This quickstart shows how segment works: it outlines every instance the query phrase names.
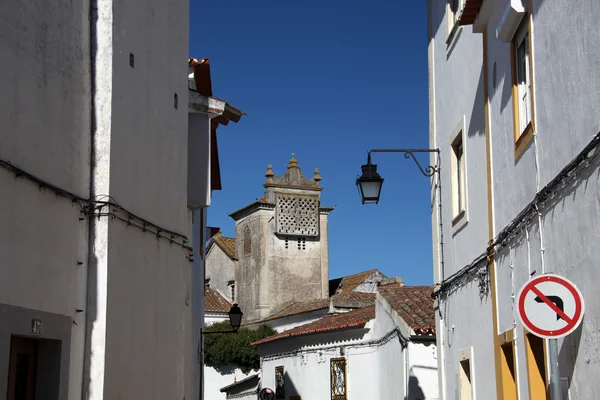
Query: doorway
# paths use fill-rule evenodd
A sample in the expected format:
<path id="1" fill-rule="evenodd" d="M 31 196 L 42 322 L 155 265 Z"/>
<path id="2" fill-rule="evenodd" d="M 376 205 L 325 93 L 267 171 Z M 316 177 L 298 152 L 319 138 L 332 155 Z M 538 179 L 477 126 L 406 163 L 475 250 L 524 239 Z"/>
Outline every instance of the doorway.
<path id="1" fill-rule="evenodd" d="M 19 336 L 12 336 L 10 343 L 10 352 L 8 382 L 8 387 L 7 400 L 35 400 L 36 379 L 36 375 L 38 360 L 38 340 Z"/>

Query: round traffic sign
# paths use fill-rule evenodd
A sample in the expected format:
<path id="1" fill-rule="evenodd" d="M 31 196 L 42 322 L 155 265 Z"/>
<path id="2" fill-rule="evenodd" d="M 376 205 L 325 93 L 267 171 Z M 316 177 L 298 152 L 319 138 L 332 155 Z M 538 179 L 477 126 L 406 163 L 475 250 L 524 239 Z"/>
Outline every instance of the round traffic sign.
<path id="1" fill-rule="evenodd" d="M 582 294 L 574 284 L 566 278 L 553 274 L 544 274 L 531 279 L 523 285 L 517 297 L 518 315 L 524 327 L 537 336 L 550 339 L 563 337 L 571 333 L 578 327 L 582 320 L 584 312 L 584 300 Z"/>
<path id="2" fill-rule="evenodd" d="M 275 394 L 272 389 L 268 388 L 263 388 L 260 392 L 260 400 L 274 400 L 275 398 Z"/>

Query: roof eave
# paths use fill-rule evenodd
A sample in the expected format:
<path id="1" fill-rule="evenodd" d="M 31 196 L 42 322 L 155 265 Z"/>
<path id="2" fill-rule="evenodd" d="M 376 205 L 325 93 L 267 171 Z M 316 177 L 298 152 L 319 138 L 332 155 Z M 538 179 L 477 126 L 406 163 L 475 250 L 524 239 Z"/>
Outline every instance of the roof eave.
<path id="1" fill-rule="evenodd" d="M 304 337 L 313 336 L 351 330 L 369 329 L 365 328 L 366 324 L 371 320 L 368 321 L 362 321 L 359 323 L 343 327 L 336 327 L 338 328 L 320 330 L 312 332 L 302 333 L 295 335 L 291 335 L 283 336 L 264 341 L 265 339 L 250 343 L 252 345 L 259 346 L 263 344 L 270 343 L 286 339 L 294 339 L 300 337 Z"/>

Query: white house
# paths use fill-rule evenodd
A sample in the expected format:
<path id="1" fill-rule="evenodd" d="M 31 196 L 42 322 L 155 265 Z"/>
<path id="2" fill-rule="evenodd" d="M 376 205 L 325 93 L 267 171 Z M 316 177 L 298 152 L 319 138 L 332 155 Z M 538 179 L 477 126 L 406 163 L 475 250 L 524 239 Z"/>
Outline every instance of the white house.
<path id="1" fill-rule="evenodd" d="M 375 305 L 376 294 L 372 293 L 349 292 L 344 294 L 339 294 L 326 299 L 300 302 L 293 302 L 285 306 L 270 317 L 258 320 L 244 322 L 243 327 L 253 329 L 263 324 L 269 324 L 278 332 L 283 332 L 325 317 L 331 312 L 345 312 Z M 244 381 L 260 371 L 251 371 L 245 375 L 241 370 L 228 366 L 220 368 L 205 366 L 204 373 L 205 389 L 204 393 L 207 400 L 224 399 L 228 396 L 240 395 L 240 391 L 246 392 L 248 385 L 259 384 L 253 381 Z M 228 320 L 229 302 L 221 293 L 211 287 L 207 287 L 206 292 L 205 315 L 205 322 L 207 326 L 213 323 Z M 241 384 L 244 379 L 243 386 L 233 385 L 237 382 Z"/>
<path id="2" fill-rule="evenodd" d="M 437 399 L 437 370 L 432 291 L 432 287 L 416 287 L 389 286 L 380 288 L 375 305 L 346 312 L 334 312 L 313 322 L 295 327 L 254 343 L 260 347 L 261 359 L 261 388 L 271 388 L 275 393 L 277 398 L 294 400 L 307 399 L 315 400 L 336 399 L 340 400 L 355 399 Z"/>
<path id="3" fill-rule="evenodd" d="M 0 392 L 9 398 L 88 399 L 134 398 L 138 399 L 197 398 L 199 388 L 198 331 L 202 321 L 203 286 L 194 280 L 202 272 L 203 224 L 197 211 L 209 205 L 211 185 L 209 164 L 216 161 L 216 147 L 211 147 L 209 124 L 195 126 L 188 110 L 224 121 L 240 119 L 227 105 L 189 89 L 187 61 L 189 29 L 188 0 L 150 1 L 144 8 L 131 2 L 86 0 L 71 2 L 14 2 L 3 6 L 0 29 L 2 44 L 0 118 L 4 126 L 0 133 L 0 308 Z"/>
<path id="4" fill-rule="evenodd" d="M 596 374 L 600 366 L 599 349 L 600 301 L 595 295 L 600 277 L 594 256 L 600 242 L 598 226 L 600 216 L 597 149 L 600 142 L 600 71 L 600 49 L 588 44 L 600 42 L 600 34 L 594 26 L 600 17 L 598 2 L 571 2 L 564 0 L 428 0 L 429 41 L 430 145 L 440 149 L 442 195 L 435 191 L 432 224 L 434 244 L 440 391 L 444 399 L 546 399 L 549 382 L 548 340 L 538 338 L 523 327 L 517 315 L 516 298 L 520 288 L 532 277 L 551 272 L 568 278 L 580 288 L 585 300 L 585 319 L 575 332 L 558 340 L 560 389 L 564 399 L 595 399 L 600 387 Z"/>

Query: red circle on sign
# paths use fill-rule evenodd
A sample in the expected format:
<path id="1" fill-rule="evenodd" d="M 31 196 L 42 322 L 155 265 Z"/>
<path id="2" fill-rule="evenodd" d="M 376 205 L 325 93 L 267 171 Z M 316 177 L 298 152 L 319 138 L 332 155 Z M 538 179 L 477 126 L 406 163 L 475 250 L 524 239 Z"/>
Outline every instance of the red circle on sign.
<path id="1" fill-rule="evenodd" d="M 572 283 L 565 279 L 555 275 L 542 275 L 529 281 L 521 290 L 519 295 L 518 304 L 519 313 L 522 321 L 526 328 L 531 332 L 540 336 L 553 337 L 561 337 L 573 330 L 579 323 L 583 309 L 580 292 L 576 289 Z M 564 327 L 560 329 L 551 331 L 538 328 L 530 321 L 525 312 L 525 300 L 526 296 L 533 288 L 533 287 L 542 282 L 552 282 L 557 283 L 564 287 L 570 292 L 574 299 L 575 303 L 575 314 L 569 318 L 572 320 Z"/>
<path id="2" fill-rule="evenodd" d="M 263 388 L 260 393 L 260 399 L 263 400 L 274 400 L 275 396 L 275 395 L 272 389 L 268 388 Z"/>

